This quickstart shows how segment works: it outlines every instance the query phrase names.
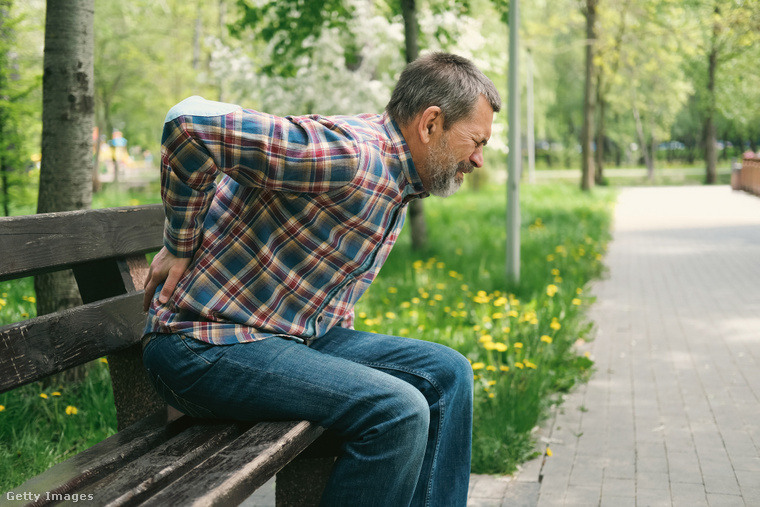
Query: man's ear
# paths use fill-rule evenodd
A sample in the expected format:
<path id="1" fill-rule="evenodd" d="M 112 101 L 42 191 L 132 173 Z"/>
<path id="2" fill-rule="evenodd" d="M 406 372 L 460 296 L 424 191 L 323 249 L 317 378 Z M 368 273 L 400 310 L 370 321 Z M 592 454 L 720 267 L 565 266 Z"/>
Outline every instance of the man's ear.
<path id="1" fill-rule="evenodd" d="M 430 106 L 420 114 L 418 122 L 418 133 L 420 140 L 423 144 L 428 144 L 443 132 L 443 115 L 440 107 L 436 106 Z"/>

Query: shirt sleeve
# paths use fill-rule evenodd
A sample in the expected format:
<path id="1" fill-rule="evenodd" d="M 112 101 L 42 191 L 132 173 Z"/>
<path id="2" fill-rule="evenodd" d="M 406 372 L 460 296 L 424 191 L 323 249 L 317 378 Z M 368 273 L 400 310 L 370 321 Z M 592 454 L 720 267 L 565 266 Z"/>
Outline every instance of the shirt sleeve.
<path id="1" fill-rule="evenodd" d="M 223 172 L 242 185 L 274 191 L 302 193 L 322 193 L 337 189 L 351 182 L 356 174 L 361 159 L 357 138 L 348 126 L 323 116 L 279 117 L 241 108 L 237 106 L 192 97 L 174 107 L 167 116 L 162 139 L 161 166 L 162 197 L 167 217 L 164 236 L 165 247 L 177 257 L 191 257 L 201 242 L 203 223 L 214 194 L 216 177 Z"/>

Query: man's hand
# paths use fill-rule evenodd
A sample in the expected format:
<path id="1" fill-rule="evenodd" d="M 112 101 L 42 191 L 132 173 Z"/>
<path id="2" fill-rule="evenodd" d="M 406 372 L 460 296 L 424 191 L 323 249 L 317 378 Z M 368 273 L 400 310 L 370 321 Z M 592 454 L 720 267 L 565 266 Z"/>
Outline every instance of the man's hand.
<path id="1" fill-rule="evenodd" d="M 152 261 L 144 287 L 145 291 L 143 308 L 145 312 L 148 310 L 156 289 L 162 282 L 164 285 L 159 296 L 159 302 L 163 304 L 167 302 L 172 295 L 179 281 L 187 270 L 191 262 L 192 258 L 182 258 L 176 257 L 163 247 L 156 255 Z"/>

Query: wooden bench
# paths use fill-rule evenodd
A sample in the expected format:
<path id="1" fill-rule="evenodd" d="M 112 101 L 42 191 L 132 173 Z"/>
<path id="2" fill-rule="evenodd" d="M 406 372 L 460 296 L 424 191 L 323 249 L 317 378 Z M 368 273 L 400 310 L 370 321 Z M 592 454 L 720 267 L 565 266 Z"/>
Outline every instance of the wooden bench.
<path id="1" fill-rule="evenodd" d="M 277 473 L 276 501 L 278 506 L 317 506 L 333 459 L 335 442 L 321 440 L 297 460 L 292 461 L 323 433 L 323 429 L 308 421 L 246 423 L 193 419 L 167 407 L 149 383 L 142 365 L 140 340 L 146 317 L 142 310 L 143 284 L 148 268 L 145 254 L 161 248 L 164 216 L 160 205 L 56 213 L 0 219 L 0 282 L 57 270 L 73 269 L 84 305 L 0 328 L 0 393 L 107 355 L 113 386 L 118 424 L 118 433 L 11 490 L 16 494 L 42 495 L 28 506 L 52 505 L 60 498 L 85 498 L 87 505 L 144 505 L 149 506 L 184 505 L 237 505 Z"/>
<path id="2" fill-rule="evenodd" d="M 744 158 L 740 174 L 740 188 L 750 193 L 760 196 L 760 157 L 755 158 Z"/>

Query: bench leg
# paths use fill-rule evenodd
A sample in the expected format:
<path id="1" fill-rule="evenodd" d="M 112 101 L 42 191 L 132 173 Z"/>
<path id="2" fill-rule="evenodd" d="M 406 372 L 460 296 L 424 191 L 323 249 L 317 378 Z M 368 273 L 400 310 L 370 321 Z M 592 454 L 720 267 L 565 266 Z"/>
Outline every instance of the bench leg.
<path id="1" fill-rule="evenodd" d="M 326 486 L 335 458 L 328 457 L 326 458 L 299 458 L 291 462 L 278 473 L 276 477 L 275 495 L 277 507 L 318 507 L 323 492 Z"/>

